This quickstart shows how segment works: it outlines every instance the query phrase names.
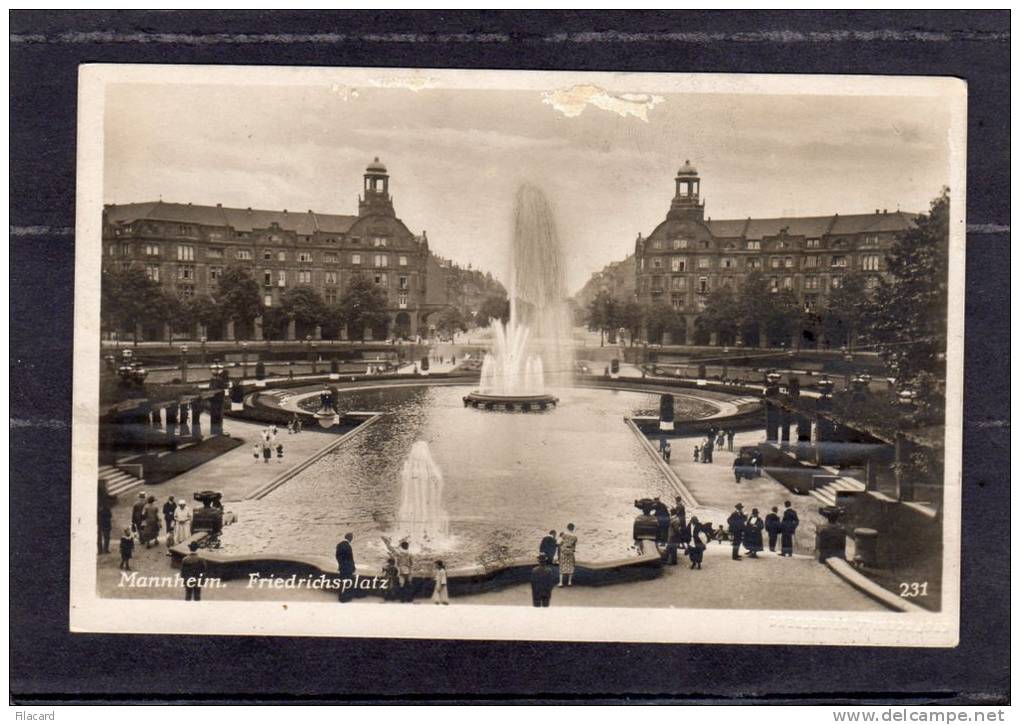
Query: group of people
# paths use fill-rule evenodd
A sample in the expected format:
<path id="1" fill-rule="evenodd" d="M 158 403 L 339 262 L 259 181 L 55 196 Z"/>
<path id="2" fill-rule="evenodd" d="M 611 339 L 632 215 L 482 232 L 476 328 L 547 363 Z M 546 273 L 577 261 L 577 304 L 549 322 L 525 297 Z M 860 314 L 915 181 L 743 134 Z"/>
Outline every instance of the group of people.
<path id="1" fill-rule="evenodd" d="M 576 565 L 575 557 L 578 540 L 573 523 L 568 523 L 567 528 L 558 535 L 554 529 L 540 540 L 537 564 L 531 571 L 530 580 L 532 591 L 533 607 L 546 607 L 550 606 L 552 592 L 555 587 L 572 586 Z M 558 583 L 556 573 L 552 567 L 558 565 Z"/>
<path id="2" fill-rule="evenodd" d="M 170 495 L 160 508 L 155 497 L 140 491 L 132 508 L 131 525 L 124 528 L 119 544 L 120 560 L 119 569 L 131 571 L 130 564 L 136 544 L 147 549 L 158 542 L 161 531 L 167 532 L 165 541 L 167 548 L 186 541 L 191 535 L 192 511 L 185 500 L 177 501 Z M 112 510 L 105 504 L 98 509 L 98 554 L 109 554 L 112 528 Z"/>
<path id="3" fill-rule="evenodd" d="M 666 564 L 673 566 L 678 565 L 681 551 L 690 559 L 690 569 L 701 569 L 704 552 L 711 537 L 711 522 L 702 523 L 695 515 L 688 520 L 686 508 L 681 497 L 677 496 L 674 507 L 670 508 L 658 498 L 651 499 L 650 509 L 645 507 L 656 520 L 656 533 L 655 538 L 657 542 L 666 544 Z M 643 552 L 643 542 L 638 529 L 640 525 L 636 521 L 635 528 L 635 547 L 639 553 Z M 637 507 L 648 506 L 648 500 L 635 502 Z"/>
<path id="4" fill-rule="evenodd" d="M 256 464 L 260 459 L 267 465 L 272 459 L 275 451 L 276 458 L 278 463 L 283 463 L 284 446 L 278 437 L 278 427 L 274 424 L 264 428 L 260 435 L 260 440 L 253 443 L 253 457 Z M 299 432 L 300 426 L 300 420 L 295 417 L 298 421 L 297 425 L 299 429 L 295 430 L 293 420 L 288 423 L 288 428 L 290 433 Z"/>
<path id="5" fill-rule="evenodd" d="M 746 452 L 742 451 L 734 458 L 733 467 L 735 482 L 739 484 L 742 478 L 750 479 L 761 477 L 763 462 L 763 455 L 761 451 L 756 448 Z"/>
<path id="6" fill-rule="evenodd" d="M 780 548 L 780 556 L 792 557 L 794 552 L 794 536 L 799 524 L 799 518 L 790 501 L 786 501 L 781 516 L 777 507 L 773 507 L 763 520 L 757 508 L 752 508 L 750 515 L 744 514 L 742 503 L 737 503 L 727 520 L 728 537 L 732 544 L 732 560 L 741 560 L 741 546 L 745 549 L 747 556 L 751 558 L 757 558 L 758 553 L 764 549 L 763 532 L 767 533 L 769 551 L 775 552 L 778 541 Z"/>
<path id="7" fill-rule="evenodd" d="M 389 601 L 411 602 L 414 598 L 415 588 L 413 580 L 414 558 L 407 540 L 401 540 L 395 547 L 389 538 L 384 536 L 382 540 L 388 552 L 389 556 L 382 571 L 385 591 L 384 600 Z M 347 532 L 336 548 L 336 557 L 341 583 L 338 598 L 341 603 L 350 602 L 356 590 L 352 582 L 356 580 L 357 570 L 352 545 L 353 533 Z M 432 602 L 439 605 L 449 605 L 449 593 L 448 578 L 444 562 L 438 559 L 433 561 L 433 591 L 431 597 Z"/>
<path id="8" fill-rule="evenodd" d="M 711 427 L 706 434 L 706 441 L 699 446 L 695 445 L 693 452 L 693 462 L 712 463 L 715 449 L 717 448 L 721 450 L 725 447 L 728 451 L 732 452 L 735 433 L 734 429 L 726 429 Z"/>

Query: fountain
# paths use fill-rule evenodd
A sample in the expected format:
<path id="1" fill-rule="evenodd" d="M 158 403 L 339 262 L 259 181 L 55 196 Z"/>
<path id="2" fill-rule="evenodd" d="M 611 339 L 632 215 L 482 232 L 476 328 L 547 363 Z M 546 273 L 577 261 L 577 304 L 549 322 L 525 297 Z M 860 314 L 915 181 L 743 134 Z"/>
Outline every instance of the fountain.
<path id="1" fill-rule="evenodd" d="M 567 297 L 562 253 L 549 205 L 540 190 L 525 184 L 517 192 L 514 213 L 514 236 L 511 257 L 510 282 L 510 317 L 505 324 L 498 320 L 489 321 L 493 346 L 483 359 L 479 389 L 463 397 L 464 405 L 491 410 L 545 410 L 558 404 L 558 399 L 546 390 L 547 381 L 569 384 L 573 368 L 570 314 L 566 302 Z"/>
<path id="2" fill-rule="evenodd" d="M 401 501 L 397 514 L 396 527 L 399 535 L 407 537 L 415 550 L 437 550 L 446 548 L 449 543 L 449 518 L 443 504 L 444 484 L 442 473 L 432 456 L 427 441 L 416 441 L 411 448 L 400 475 L 402 487 Z"/>

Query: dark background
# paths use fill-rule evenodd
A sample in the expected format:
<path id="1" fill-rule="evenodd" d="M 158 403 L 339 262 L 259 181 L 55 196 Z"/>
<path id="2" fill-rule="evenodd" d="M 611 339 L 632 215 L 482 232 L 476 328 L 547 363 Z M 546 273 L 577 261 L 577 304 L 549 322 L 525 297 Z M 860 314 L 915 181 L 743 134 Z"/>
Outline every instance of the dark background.
<path id="1" fill-rule="evenodd" d="M 428 698 L 439 700 L 650 700 L 777 702 L 846 701 L 1002 703 L 1009 698 L 1009 345 L 1009 11 L 937 12 L 431 12 L 92 12 L 14 11 L 10 13 L 11 509 L 10 585 L 11 689 L 20 703 L 106 699 L 195 701 L 240 698 L 326 701 Z M 68 633 L 69 466 L 72 366 L 76 100 L 76 66 L 90 62 L 184 63 L 653 71 L 954 75 L 969 82 L 966 337 L 961 644 L 955 649 L 598 644 L 233 637 L 92 635 Z M 676 627 L 689 624 L 678 610 Z"/>

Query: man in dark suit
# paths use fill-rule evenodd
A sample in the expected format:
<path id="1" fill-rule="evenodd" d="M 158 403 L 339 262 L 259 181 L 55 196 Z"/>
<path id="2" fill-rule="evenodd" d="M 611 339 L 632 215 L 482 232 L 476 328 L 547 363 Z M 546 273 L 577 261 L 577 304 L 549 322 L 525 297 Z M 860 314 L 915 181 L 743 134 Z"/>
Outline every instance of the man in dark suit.
<path id="1" fill-rule="evenodd" d="M 772 507 L 771 512 L 765 517 L 765 529 L 768 534 L 768 542 L 769 550 L 775 552 L 776 545 L 781 529 L 781 521 L 779 516 L 777 507 Z"/>
<path id="2" fill-rule="evenodd" d="M 530 579 L 532 591 L 533 607 L 550 607 L 551 595 L 556 583 L 556 577 L 553 569 L 548 564 L 548 560 L 545 554 L 540 554 L 538 558 L 538 565 L 532 569 Z"/>
<path id="3" fill-rule="evenodd" d="M 741 503 L 737 503 L 734 510 L 730 515 L 727 520 L 728 527 L 732 543 L 732 560 L 742 560 L 739 551 L 743 541 L 743 536 L 745 527 L 746 517 L 743 512 L 743 508 Z"/>
<path id="4" fill-rule="evenodd" d="M 339 601 L 345 603 L 351 600 L 355 586 L 356 576 L 356 567 L 351 543 L 353 539 L 353 534 L 348 532 L 338 544 L 335 553 L 341 581 L 340 586 Z"/>
<path id="5" fill-rule="evenodd" d="M 794 552 L 793 550 L 794 535 L 799 523 L 799 518 L 790 501 L 784 502 L 785 509 L 782 516 L 781 525 L 781 556 L 792 557 Z"/>
<path id="6" fill-rule="evenodd" d="M 554 562 L 557 551 L 557 532 L 551 529 L 548 534 L 542 538 L 539 548 L 539 553 L 546 557 L 547 563 L 551 564 Z"/>
<path id="7" fill-rule="evenodd" d="M 206 573 L 206 564 L 197 553 L 199 546 L 197 542 L 193 541 L 189 544 L 190 553 L 182 561 L 180 575 L 185 584 L 185 601 L 201 601 L 202 580 Z"/>

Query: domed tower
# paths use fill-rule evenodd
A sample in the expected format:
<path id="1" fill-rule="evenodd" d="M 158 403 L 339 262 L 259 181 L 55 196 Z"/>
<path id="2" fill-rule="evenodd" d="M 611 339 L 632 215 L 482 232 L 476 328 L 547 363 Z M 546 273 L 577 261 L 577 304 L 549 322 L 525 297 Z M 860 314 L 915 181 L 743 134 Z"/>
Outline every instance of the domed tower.
<path id="1" fill-rule="evenodd" d="M 689 220 L 704 221 L 704 204 L 700 198 L 700 179 L 697 169 L 686 159 L 684 165 L 679 169 L 675 178 L 676 190 L 667 218 L 677 220 Z"/>
<path id="2" fill-rule="evenodd" d="M 386 166 L 380 161 L 379 157 L 375 157 L 373 162 L 367 166 L 364 176 L 364 196 L 359 198 L 359 216 L 379 215 L 395 217 L 392 199 L 388 191 L 388 184 L 389 178 Z"/>

